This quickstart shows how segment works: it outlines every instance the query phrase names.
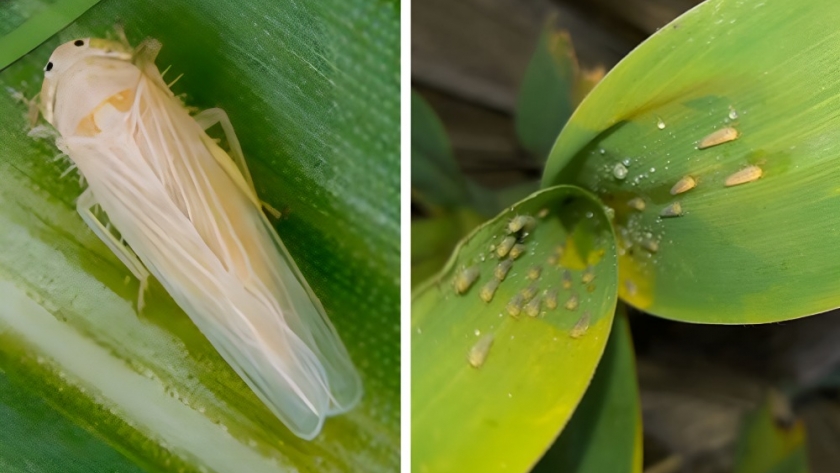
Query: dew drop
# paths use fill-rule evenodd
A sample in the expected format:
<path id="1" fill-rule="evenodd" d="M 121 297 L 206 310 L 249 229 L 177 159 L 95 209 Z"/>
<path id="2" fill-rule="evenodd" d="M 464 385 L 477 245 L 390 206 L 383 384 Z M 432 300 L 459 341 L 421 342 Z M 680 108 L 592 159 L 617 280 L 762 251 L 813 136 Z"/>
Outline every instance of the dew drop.
<path id="1" fill-rule="evenodd" d="M 664 130 L 666 127 L 666 125 L 664 121 L 660 118 L 658 118 L 657 121 L 657 128 L 660 130 Z"/>
<path id="2" fill-rule="evenodd" d="M 738 119 L 739 116 L 736 110 L 732 108 L 731 107 L 728 116 L 729 119 L 734 120 Z"/>
<path id="3" fill-rule="evenodd" d="M 613 174 L 615 178 L 620 180 L 625 179 L 628 173 L 628 171 L 624 164 L 620 163 L 617 163 L 613 168 Z"/>

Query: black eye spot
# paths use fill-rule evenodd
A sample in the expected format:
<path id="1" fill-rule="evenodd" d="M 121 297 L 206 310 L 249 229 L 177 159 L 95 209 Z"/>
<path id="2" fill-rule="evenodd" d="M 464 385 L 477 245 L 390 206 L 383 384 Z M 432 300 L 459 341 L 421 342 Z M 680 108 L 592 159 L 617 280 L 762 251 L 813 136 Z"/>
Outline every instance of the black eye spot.
<path id="1" fill-rule="evenodd" d="M 52 70 L 53 66 L 53 63 L 49 61 L 45 68 L 45 71 L 49 71 Z"/>
<path id="2" fill-rule="evenodd" d="M 80 47 L 84 45 L 84 41 L 80 39 L 78 41 L 77 39 L 74 43 L 75 46 Z"/>

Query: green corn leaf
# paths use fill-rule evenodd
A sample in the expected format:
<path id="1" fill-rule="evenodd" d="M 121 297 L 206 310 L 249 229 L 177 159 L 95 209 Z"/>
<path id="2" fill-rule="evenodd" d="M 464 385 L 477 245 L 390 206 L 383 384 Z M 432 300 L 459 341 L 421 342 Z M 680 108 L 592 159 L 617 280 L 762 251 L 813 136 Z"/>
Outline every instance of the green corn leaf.
<path id="1" fill-rule="evenodd" d="M 572 93 L 578 67 L 569 34 L 558 29 L 552 21 L 547 21 L 541 35 L 535 51 L 526 70 L 517 100 L 515 122 L 517 135 L 523 146 L 541 159 L 545 159 L 556 139 L 557 135 L 571 115 L 575 108 Z"/>
<path id="2" fill-rule="evenodd" d="M 570 35 L 557 26 L 557 17 L 552 16 L 546 22 L 536 48 L 527 68 L 519 91 L 515 119 L 516 133 L 522 145 L 541 160 L 546 159 L 559 133 L 578 105 L 604 75 L 603 67 L 590 70 L 581 69 L 576 57 Z"/>
<path id="3" fill-rule="evenodd" d="M 414 220 L 411 224 L 412 239 L 411 268 L 412 287 L 416 286 L 435 274 L 443 267 L 449 258 L 452 250 L 462 238 L 485 220 L 469 208 L 461 208 L 425 219 Z"/>
<path id="4" fill-rule="evenodd" d="M 463 240 L 444 269 L 415 292 L 412 303 L 412 465 L 416 472 L 524 471 L 536 463 L 571 416 L 592 377 L 611 329 L 616 300 L 617 271 L 614 236 L 605 211 L 590 195 L 574 187 L 562 186 L 537 192 L 481 226 Z M 502 261 L 512 261 L 502 282 L 495 285 L 497 270 Z M 510 260 L 510 252 L 502 251 L 515 241 L 520 257 Z"/>
<path id="5" fill-rule="evenodd" d="M 610 338 L 592 381 L 577 409 L 558 439 L 532 471 L 532 473 L 564 472 L 585 473 L 642 473 L 642 437 L 641 410 L 632 341 L 624 306 L 619 304 Z"/>
<path id="6" fill-rule="evenodd" d="M 71 441 L 59 434 L 41 446 L 45 452 L 97 463 L 105 471 L 128 471 L 126 460 L 145 471 L 225 472 L 296 471 L 395 471 L 399 462 L 399 2 L 371 0 L 311 2 L 184 2 L 107 0 L 96 5 L 71 26 L 0 73 L 0 301 L 0 369 L 8 381 L 0 392 L 3 409 L 15 411 L 16 422 L 3 426 L 3 436 L 23 442 L 35 431 L 48 438 L 42 419 L 56 411 L 64 417 L 65 431 L 84 431 L 101 442 Z M 59 153 L 51 141 L 28 138 L 27 106 L 15 99 L 38 93 L 44 65 L 55 46 L 76 37 L 103 36 L 121 22 L 133 44 L 148 36 L 160 40 L 164 47 L 156 63 L 163 69 L 170 65 L 169 79 L 185 74 L 173 88 L 189 105 L 204 109 L 217 106 L 227 110 L 242 145 L 260 197 L 283 213 L 274 225 L 332 319 L 362 375 L 366 391 L 361 405 L 349 413 L 328 419 L 320 436 L 310 443 L 297 438 L 270 413 L 156 282 L 146 295 L 146 307 L 139 316 L 134 309 L 139 286 L 128 271 L 87 228 L 76 213 L 74 201 L 81 190 L 74 175 L 60 178 L 68 163 L 52 160 Z M 37 460 L 0 448 L 0 464 L 12 470 Z M 62 466 L 44 466 L 36 471 L 70 471 Z M 29 396 L 43 400 L 44 408 L 35 402 L 14 403 Z"/>
<path id="7" fill-rule="evenodd" d="M 412 197 L 436 206 L 453 207 L 468 203 L 470 196 L 466 187 L 466 179 L 461 173 L 455 160 L 450 143 L 440 120 L 429 104 L 416 92 L 412 91 L 412 146 L 411 159 Z"/>
<path id="8" fill-rule="evenodd" d="M 0 431 L 0 471 L 7 473 L 23 473 L 49 471 L 59 471 L 69 473 L 88 473 L 98 471 L 118 471 L 124 473 L 142 473 L 143 469 L 106 443 L 68 419 L 60 412 L 33 393 L 19 389 L 7 376 L 0 374 L 0 425 L 4 426 Z"/>
<path id="9" fill-rule="evenodd" d="M 10 64 L 34 49 L 80 16 L 101 0 L 57 0 L 51 1 L 11 0 L 0 6 L 0 12 L 3 16 L 0 22 L 0 71 Z"/>
<path id="10" fill-rule="evenodd" d="M 808 473 L 808 467 L 805 428 L 802 422 L 791 417 L 789 412 L 778 413 L 780 402 L 783 407 L 785 402 L 777 393 L 771 393 L 758 409 L 750 413 L 745 417 L 737 443 L 734 473 Z M 790 408 L 782 407 L 784 411 Z"/>
<path id="11" fill-rule="evenodd" d="M 840 255 L 836 243 L 840 228 L 835 217 L 840 206 L 840 139 L 840 69 L 834 67 L 840 46 L 840 3 L 830 0 L 799 1 L 795 0 L 708 0 L 663 28 L 617 65 L 583 102 L 558 138 L 544 173 L 543 186 L 571 182 L 593 191 L 614 210 L 620 250 L 620 296 L 632 305 L 666 318 L 703 323 L 755 323 L 785 320 L 821 312 L 840 306 L 840 295 L 835 282 L 840 272 Z M 710 135 L 730 127 L 738 138 L 699 150 Z M 673 196 L 672 187 L 685 177 L 692 177 L 697 187 Z M 738 172 L 753 173 L 762 172 L 760 179 L 729 187 Z M 670 219 L 659 216 L 678 202 L 683 216 Z"/>

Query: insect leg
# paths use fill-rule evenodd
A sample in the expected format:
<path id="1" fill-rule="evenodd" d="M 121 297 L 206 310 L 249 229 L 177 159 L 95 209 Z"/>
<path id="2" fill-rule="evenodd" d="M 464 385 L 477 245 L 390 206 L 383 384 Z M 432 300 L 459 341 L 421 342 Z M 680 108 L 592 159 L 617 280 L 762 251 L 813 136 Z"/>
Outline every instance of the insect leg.
<path id="1" fill-rule="evenodd" d="M 40 93 L 39 93 L 29 100 L 25 102 L 28 107 L 28 111 L 27 115 L 30 126 L 30 128 L 34 128 L 36 126 L 38 119 L 41 115 L 39 106 L 40 102 Z"/>
<path id="2" fill-rule="evenodd" d="M 145 38 L 134 50 L 132 56 L 134 64 L 142 70 L 150 65 L 154 65 L 154 62 L 162 46 L 158 40 L 150 38 Z"/>
<path id="3" fill-rule="evenodd" d="M 140 282 L 140 286 L 137 305 L 138 312 L 142 311 L 144 304 L 144 293 L 148 285 L 148 279 L 150 275 L 148 271 L 133 251 L 116 238 L 110 231 L 96 216 L 92 211 L 97 202 L 91 190 L 87 189 L 80 196 L 77 201 L 77 211 L 88 226 L 100 239 L 120 260 Z"/>
<path id="4" fill-rule="evenodd" d="M 202 111 L 192 117 L 205 131 L 216 124 L 220 124 L 230 147 L 230 154 L 246 181 L 251 188 L 256 193 L 251 176 L 246 164 L 240 144 L 229 118 L 225 111 L 219 108 L 213 108 Z"/>
<path id="5" fill-rule="evenodd" d="M 120 21 L 114 25 L 114 32 L 116 35 L 119 42 L 129 50 L 132 48 L 131 45 L 126 36 L 124 26 Z"/>
<path id="6" fill-rule="evenodd" d="M 242 151 L 241 146 L 228 116 L 224 110 L 220 108 L 213 108 L 202 111 L 193 116 L 194 120 L 205 130 L 217 124 L 221 125 L 230 148 L 229 154 L 252 191 L 256 196 L 256 191 Z M 276 219 L 281 216 L 281 212 L 276 209 L 265 201 L 259 200 L 264 209 Z"/>

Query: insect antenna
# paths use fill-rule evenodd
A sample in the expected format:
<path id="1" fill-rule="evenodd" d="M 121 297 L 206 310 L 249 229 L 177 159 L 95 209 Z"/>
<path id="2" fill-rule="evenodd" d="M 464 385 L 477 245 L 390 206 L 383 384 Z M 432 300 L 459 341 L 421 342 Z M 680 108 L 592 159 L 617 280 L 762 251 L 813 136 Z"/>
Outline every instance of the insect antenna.
<path id="1" fill-rule="evenodd" d="M 118 41 L 129 50 L 131 49 L 131 45 L 127 38 L 124 26 L 122 22 L 118 21 L 114 26 L 113 35 L 110 31 L 106 33 L 106 37 L 110 39 L 113 38 L 114 33 Z"/>

